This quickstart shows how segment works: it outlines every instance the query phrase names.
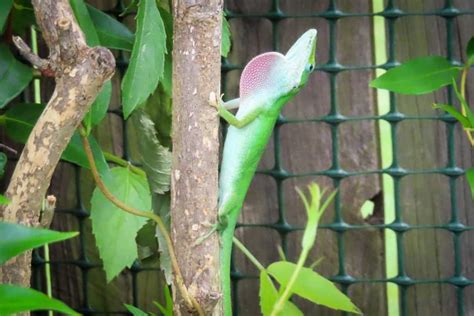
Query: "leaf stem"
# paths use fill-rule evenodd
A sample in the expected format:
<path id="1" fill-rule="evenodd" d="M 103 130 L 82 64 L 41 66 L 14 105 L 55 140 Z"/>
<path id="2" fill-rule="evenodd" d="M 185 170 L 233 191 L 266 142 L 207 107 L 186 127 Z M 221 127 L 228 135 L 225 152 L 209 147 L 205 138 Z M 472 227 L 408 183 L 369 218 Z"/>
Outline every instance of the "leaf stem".
<path id="1" fill-rule="evenodd" d="M 309 253 L 309 249 L 303 249 L 297 262 L 296 267 L 292 274 L 290 279 L 286 285 L 283 292 L 279 297 L 277 301 L 274 305 L 270 316 L 276 316 L 280 313 L 284 306 L 285 302 L 288 301 L 292 294 L 292 289 L 295 282 L 300 272 L 303 267 Z"/>
<path id="2" fill-rule="evenodd" d="M 234 236 L 233 238 L 233 242 L 236 247 L 239 248 L 239 249 L 257 268 L 260 272 L 265 271 L 267 271 L 266 270 L 263 265 L 259 262 L 247 248 Z"/>
<path id="3" fill-rule="evenodd" d="M 467 78 L 468 72 L 470 68 L 469 63 L 467 63 L 464 67 L 462 72 L 461 79 L 461 95 L 465 100 L 465 95 Z M 464 129 L 471 145 L 472 146 L 474 147 L 474 138 L 471 131 L 467 129 Z M 462 105 L 461 109 L 463 116 L 466 116 L 466 111 Z"/>
<path id="4" fill-rule="evenodd" d="M 111 193 L 101 179 L 96 166 L 91 148 L 84 128 L 79 128 L 79 130 L 86 155 L 89 162 L 91 171 L 96 185 L 105 197 L 112 203 L 124 211 L 131 214 L 147 218 L 155 221 L 164 237 L 169 250 L 171 261 L 175 274 L 176 283 L 179 290 L 188 307 L 196 310 L 198 314 L 203 316 L 205 315 L 201 307 L 194 297 L 190 295 L 184 283 L 184 280 L 181 273 L 174 250 L 171 239 L 163 222 L 160 216 L 156 215 L 151 211 L 141 211 L 127 205 L 121 201 Z"/>
<path id="5" fill-rule="evenodd" d="M 120 166 L 130 168 L 131 171 L 137 174 L 142 176 L 146 176 L 146 174 L 143 169 L 140 168 L 135 166 L 128 161 L 121 158 L 111 153 L 103 151 L 104 157 L 107 161 L 112 162 Z"/>

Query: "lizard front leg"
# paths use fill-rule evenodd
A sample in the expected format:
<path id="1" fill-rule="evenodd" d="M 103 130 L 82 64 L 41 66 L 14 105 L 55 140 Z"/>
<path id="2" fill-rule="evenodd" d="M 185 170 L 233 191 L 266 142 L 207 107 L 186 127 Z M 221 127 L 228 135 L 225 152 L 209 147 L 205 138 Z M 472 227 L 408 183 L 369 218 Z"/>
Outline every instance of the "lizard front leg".
<path id="1" fill-rule="evenodd" d="M 248 113 L 243 117 L 239 119 L 233 114 L 228 110 L 238 108 L 240 104 L 240 100 L 239 98 L 231 100 L 227 102 L 223 102 L 221 98 L 218 99 L 215 93 L 211 92 L 209 100 L 209 104 L 217 109 L 220 116 L 231 125 L 235 127 L 240 128 L 244 127 L 255 120 L 258 116 L 263 110 L 263 107 L 258 107 Z"/>

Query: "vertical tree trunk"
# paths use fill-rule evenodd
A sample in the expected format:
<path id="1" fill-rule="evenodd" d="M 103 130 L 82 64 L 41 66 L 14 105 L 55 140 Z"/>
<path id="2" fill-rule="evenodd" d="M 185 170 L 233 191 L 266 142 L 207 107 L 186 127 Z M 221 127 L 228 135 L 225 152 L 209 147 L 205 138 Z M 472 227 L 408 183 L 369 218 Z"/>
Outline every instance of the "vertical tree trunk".
<path id="1" fill-rule="evenodd" d="M 182 0 L 175 1 L 173 7 L 174 25 L 173 72 L 173 148 L 171 211 L 172 221 L 171 232 L 178 260 L 186 285 L 191 293 L 209 315 L 221 315 L 219 265 L 219 245 L 216 233 L 199 245 L 193 245 L 198 238 L 206 233 L 210 228 L 202 223 L 213 223 L 217 219 L 218 163 L 219 146 L 218 137 L 218 118 L 214 109 L 208 105 L 210 92 L 219 93 L 220 79 L 220 59 L 222 0 Z M 189 314 L 178 293 L 175 293 L 175 311 L 177 315 L 185 315 Z"/>

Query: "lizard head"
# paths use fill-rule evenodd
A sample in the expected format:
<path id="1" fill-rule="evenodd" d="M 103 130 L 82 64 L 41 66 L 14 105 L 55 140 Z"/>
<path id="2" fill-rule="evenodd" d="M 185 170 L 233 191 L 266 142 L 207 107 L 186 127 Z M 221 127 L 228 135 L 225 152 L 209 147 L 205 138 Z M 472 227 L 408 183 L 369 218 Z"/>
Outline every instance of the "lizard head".
<path id="1" fill-rule="evenodd" d="M 290 82 L 292 93 L 298 92 L 306 83 L 310 74 L 314 70 L 315 64 L 315 54 L 317 34 L 316 29 L 309 29 L 294 43 L 285 56 L 287 62 L 287 66 L 289 70 L 288 77 Z"/>

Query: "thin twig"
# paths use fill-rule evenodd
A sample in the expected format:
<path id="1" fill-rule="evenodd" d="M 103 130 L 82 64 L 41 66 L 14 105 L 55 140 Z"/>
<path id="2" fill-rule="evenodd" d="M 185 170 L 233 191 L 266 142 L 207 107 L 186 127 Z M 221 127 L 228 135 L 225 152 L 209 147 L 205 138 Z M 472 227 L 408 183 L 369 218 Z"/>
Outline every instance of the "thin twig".
<path id="1" fill-rule="evenodd" d="M 141 211 L 127 205 L 114 196 L 108 189 L 101 179 L 96 166 L 90 144 L 87 137 L 82 129 L 80 129 L 81 138 L 94 180 L 97 186 L 102 193 L 108 200 L 121 209 L 126 212 L 134 215 L 144 217 L 155 221 L 159 229 L 165 238 L 169 250 L 171 261 L 175 274 L 177 285 L 188 307 L 196 310 L 199 315 L 205 315 L 199 303 L 189 293 L 185 285 L 174 251 L 171 239 L 163 222 L 160 216 L 156 215 L 151 211 Z"/>
<path id="2" fill-rule="evenodd" d="M 43 71 L 50 69 L 50 63 L 48 60 L 40 58 L 39 56 L 32 52 L 31 48 L 25 43 L 21 37 L 17 36 L 13 36 L 13 42 L 19 51 L 22 56 L 26 59 L 34 66 L 40 70 Z"/>

